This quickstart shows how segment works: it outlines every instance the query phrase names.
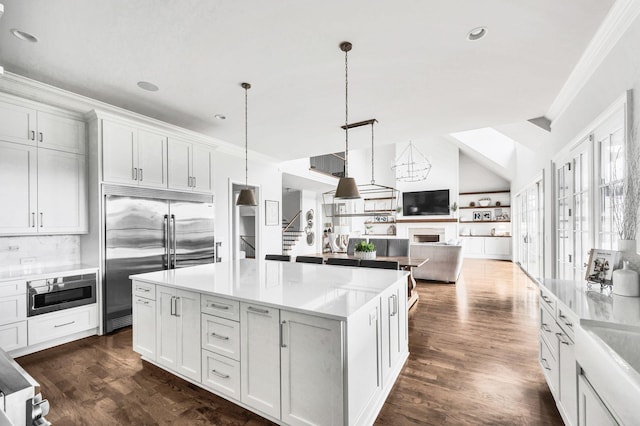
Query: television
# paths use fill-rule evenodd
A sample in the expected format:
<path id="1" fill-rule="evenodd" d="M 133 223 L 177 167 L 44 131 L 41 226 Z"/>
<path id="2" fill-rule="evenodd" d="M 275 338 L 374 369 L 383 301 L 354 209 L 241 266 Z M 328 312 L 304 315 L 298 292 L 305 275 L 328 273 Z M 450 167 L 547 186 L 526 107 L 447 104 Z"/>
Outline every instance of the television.
<path id="1" fill-rule="evenodd" d="M 403 216 L 409 216 L 434 215 L 450 215 L 449 200 L 449 189 L 443 190 L 422 191 L 414 192 L 403 192 Z"/>

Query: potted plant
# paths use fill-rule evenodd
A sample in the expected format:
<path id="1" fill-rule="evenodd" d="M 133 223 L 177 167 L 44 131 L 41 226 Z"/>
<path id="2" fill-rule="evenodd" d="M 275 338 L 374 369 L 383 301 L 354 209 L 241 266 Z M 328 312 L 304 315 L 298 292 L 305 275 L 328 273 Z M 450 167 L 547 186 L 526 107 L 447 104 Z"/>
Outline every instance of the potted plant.
<path id="1" fill-rule="evenodd" d="M 627 145 L 625 158 L 626 166 L 623 178 L 616 176 L 616 168 L 613 169 L 613 179 L 619 181 L 615 188 L 615 194 L 613 198 L 613 211 L 614 221 L 619 238 L 618 245 L 618 250 L 623 252 L 627 251 L 632 252 L 636 252 L 636 241 L 638 226 L 638 214 L 640 210 L 640 157 L 639 159 L 640 151 L 638 144 L 640 143 L 637 139 L 637 129 L 635 129 L 631 139 Z"/>
<path id="2" fill-rule="evenodd" d="M 375 247 L 373 243 L 369 243 L 365 241 L 360 241 L 355 245 L 354 253 L 357 258 L 367 260 L 371 260 L 376 258 L 376 251 Z"/>
<path id="3" fill-rule="evenodd" d="M 451 213 L 452 211 L 452 216 L 456 217 L 455 216 L 455 214 L 458 208 L 458 206 L 457 202 L 454 202 L 450 207 Z"/>

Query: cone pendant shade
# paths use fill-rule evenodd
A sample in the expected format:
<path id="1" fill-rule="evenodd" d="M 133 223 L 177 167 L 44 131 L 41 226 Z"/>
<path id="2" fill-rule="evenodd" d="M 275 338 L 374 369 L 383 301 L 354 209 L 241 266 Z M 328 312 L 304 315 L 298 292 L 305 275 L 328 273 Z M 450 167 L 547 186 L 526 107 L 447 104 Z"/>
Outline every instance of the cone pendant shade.
<path id="1" fill-rule="evenodd" d="M 257 206 L 257 200 L 256 202 L 254 191 L 246 188 L 241 190 L 236 202 L 236 205 L 241 206 Z"/>
<path id="2" fill-rule="evenodd" d="M 359 191 L 354 178 L 348 177 L 344 177 L 339 180 L 334 197 L 338 199 L 357 199 L 361 198 Z"/>

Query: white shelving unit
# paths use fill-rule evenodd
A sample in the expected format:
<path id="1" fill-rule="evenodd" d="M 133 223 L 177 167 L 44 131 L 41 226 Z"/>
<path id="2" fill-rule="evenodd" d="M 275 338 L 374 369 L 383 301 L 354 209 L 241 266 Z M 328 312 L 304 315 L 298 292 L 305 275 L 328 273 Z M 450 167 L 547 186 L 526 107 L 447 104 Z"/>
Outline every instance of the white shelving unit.
<path id="1" fill-rule="evenodd" d="M 501 191 L 467 192 L 459 193 L 459 235 L 465 247 L 464 253 L 466 257 L 510 260 L 512 256 L 511 251 L 511 236 L 512 232 L 511 219 L 511 198 L 510 191 Z"/>

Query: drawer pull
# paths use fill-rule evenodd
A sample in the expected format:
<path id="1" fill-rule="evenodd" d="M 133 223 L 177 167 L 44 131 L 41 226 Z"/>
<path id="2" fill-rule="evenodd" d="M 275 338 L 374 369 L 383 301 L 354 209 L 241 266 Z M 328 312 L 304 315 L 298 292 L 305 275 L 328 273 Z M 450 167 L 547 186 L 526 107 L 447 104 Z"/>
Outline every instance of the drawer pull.
<path id="1" fill-rule="evenodd" d="M 75 320 L 67 323 L 66 323 L 54 325 L 55 328 L 61 327 L 74 324 L 75 322 Z"/>
<path id="2" fill-rule="evenodd" d="M 138 286 L 137 291 L 150 292 L 150 289 L 148 288 L 139 287 Z"/>
<path id="3" fill-rule="evenodd" d="M 213 337 L 222 340 L 229 340 L 229 338 L 228 336 L 224 336 L 217 334 L 214 332 L 212 332 L 211 335 Z"/>
<path id="4" fill-rule="evenodd" d="M 546 370 L 551 371 L 551 368 L 550 368 L 548 363 L 546 359 L 547 358 L 541 358 L 541 362 L 543 366 Z"/>
<path id="5" fill-rule="evenodd" d="M 541 325 L 541 329 L 546 332 L 550 332 L 552 331 L 548 326 L 546 323 L 542 323 Z"/>
<path id="6" fill-rule="evenodd" d="M 229 309 L 229 306 L 221 305 L 213 303 L 209 303 L 208 305 L 207 303 L 207 307 L 214 308 L 214 309 L 227 310 Z"/>
<path id="7" fill-rule="evenodd" d="M 211 373 L 217 376 L 222 378 L 227 379 L 231 376 L 226 374 L 221 373 L 214 369 L 210 371 L 212 372 Z"/>
<path id="8" fill-rule="evenodd" d="M 267 309 L 263 309 L 255 308 L 249 305 L 248 310 L 259 313 L 264 314 L 268 314 L 269 312 L 269 310 Z"/>
<path id="9" fill-rule="evenodd" d="M 545 302 L 550 303 L 551 303 L 551 301 L 547 296 L 543 295 L 541 295 L 541 297 Z"/>
<path id="10" fill-rule="evenodd" d="M 563 322 L 563 323 L 569 327 L 572 327 L 573 324 L 569 321 L 568 322 L 567 317 L 562 314 L 560 314 L 559 317 Z"/>
<path id="11" fill-rule="evenodd" d="M 139 299 L 136 301 L 140 304 L 148 305 L 149 303 L 149 301 L 141 300 L 143 299 Z"/>
<path id="12" fill-rule="evenodd" d="M 555 333 L 558 338 L 559 342 L 566 345 L 571 345 L 570 341 L 569 341 L 563 338 L 565 337 L 564 333 Z"/>

